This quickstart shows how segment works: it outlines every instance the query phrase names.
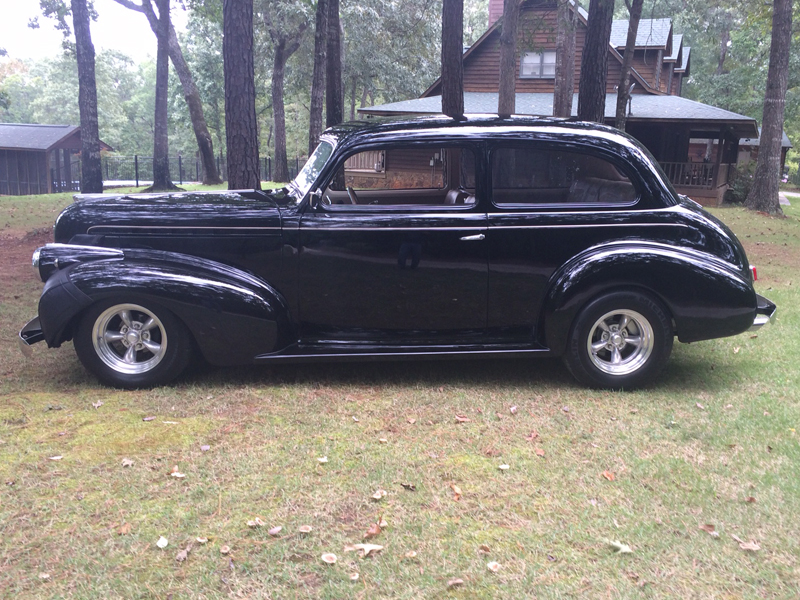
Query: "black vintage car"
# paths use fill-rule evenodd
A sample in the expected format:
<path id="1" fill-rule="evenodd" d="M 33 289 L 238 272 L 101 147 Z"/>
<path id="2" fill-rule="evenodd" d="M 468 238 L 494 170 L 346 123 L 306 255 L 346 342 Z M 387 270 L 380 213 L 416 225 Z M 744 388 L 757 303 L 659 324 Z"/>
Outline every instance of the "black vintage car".
<path id="1" fill-rule="evenodd" d="M 45 285 L 38 314 L 19 334 L 27 345 L 44 339 L 53 348 L 72 338 L 80 361 L 104 383 L 122 387 L 158 386 L 178 376 L 196 353 L 214 365 L 320 360 L 525 356 L 562 356 L 570 372 L 585 385 L 629 389 L 653 381 L 670 355 L 674 336 L 684 343 L 738 334 L 768 322 L 776 306 L 754 292 L 752 270 L 738 240 L 725 226 L 688 199 L 677 195 L 647 151 L 625 134 L 603 126 L 550 119 L 472 117 L 460 122 L 441 117 L 345 124 L 328 130 L 295 181 L 279 190 L 123 196 L 80 196 L 57 218 L 54 243 L 36 250 L 33 263 Z"/>

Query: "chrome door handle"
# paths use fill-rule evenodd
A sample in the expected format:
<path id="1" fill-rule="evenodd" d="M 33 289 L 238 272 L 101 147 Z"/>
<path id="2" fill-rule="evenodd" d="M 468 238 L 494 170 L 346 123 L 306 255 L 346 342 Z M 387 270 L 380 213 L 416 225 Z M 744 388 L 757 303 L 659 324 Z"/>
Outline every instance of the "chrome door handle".
<path id="1" fill-rule="evenodd" d="M 481 233 L 481 234 L 474 235 L 464 236 L 460 238 L 460 241 L 480 241 L 485 239 L 485 235 Z"/>

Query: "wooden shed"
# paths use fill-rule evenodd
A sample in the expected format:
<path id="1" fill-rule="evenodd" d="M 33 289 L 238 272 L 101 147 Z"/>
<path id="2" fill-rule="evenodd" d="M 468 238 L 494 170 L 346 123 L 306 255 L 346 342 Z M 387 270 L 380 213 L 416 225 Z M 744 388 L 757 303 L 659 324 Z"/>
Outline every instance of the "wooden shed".
<path id="1" fill-rule="evenodd" d="M 0 122 L 0 195 L 30 195 L 51 193 L 61 191 L 80 190 L 80 154 L 81 146 L 80 127 L 67 125 L 9 124 Z M 111 147 L 101 141 L 101 150 L 112 150 Z"/>

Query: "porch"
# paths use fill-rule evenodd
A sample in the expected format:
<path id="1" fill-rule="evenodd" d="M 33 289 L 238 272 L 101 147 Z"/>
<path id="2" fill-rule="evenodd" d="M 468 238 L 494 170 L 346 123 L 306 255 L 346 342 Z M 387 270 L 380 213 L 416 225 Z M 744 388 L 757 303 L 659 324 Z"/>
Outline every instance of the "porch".
<path id="1" fill-rule="evenodd" d="M 714 164 L 705 162 L 659 162 L 660 165 L 678 193 L 688 196 L 700 204 L 707 206 L 719 206 L 722 202 L 729 183 L 729 177 L 736 165 L 729 163 Z"/>

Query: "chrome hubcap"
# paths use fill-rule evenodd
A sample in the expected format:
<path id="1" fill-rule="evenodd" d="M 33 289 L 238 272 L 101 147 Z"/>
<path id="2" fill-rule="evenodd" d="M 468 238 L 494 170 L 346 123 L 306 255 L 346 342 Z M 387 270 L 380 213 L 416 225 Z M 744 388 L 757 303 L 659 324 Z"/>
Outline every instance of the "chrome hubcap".
<path id="1" fill-rule="evenodd" d="M 591 329 L 587 342 L 587 347 L 592 363 L 603 372 L 613 375 L 626 375 L 634 372 L 644 365 L 652 352 L 654 345 L 654 336 L 652 327 L 646 318 L 636 311 L 623 309 L 609 312 L 598 319 Z"/>
<path id="2" fill-rule="evenodd" d="M 139 374 L 152 370 L 164 357 L 167 346 L 167 336 L 164 326 L 152 312 L 141 306 L 133 304 L 121 304 L 110 307 L 96 319 L 92 333 L 93 347 L 102 362 L 117 372 L 127 374 Z"/>

